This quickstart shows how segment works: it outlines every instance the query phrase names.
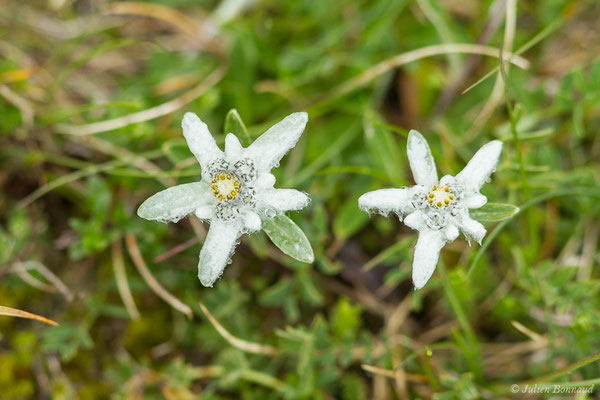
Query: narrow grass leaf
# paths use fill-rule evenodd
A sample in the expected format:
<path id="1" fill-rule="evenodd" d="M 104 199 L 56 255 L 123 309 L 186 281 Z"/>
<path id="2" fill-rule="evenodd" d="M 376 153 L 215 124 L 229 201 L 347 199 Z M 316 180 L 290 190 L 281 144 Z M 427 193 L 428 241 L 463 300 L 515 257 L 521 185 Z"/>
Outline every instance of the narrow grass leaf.
<path id="1" fill-rule="evenodd" d="M 224 130 L 225 128 L 225 133 L 232 133 L 236 135 L 244 147 L 249 146 L 252 142 L 251 138 L 245 125 L 236 109 L 231 109 L 226 116 Z"/>
<path id="2" fill-rule="evenodd" d="M 38 315 L 17 309 L 4 306 L 0 306 L 0 315 L 7 316 L 36 320 L 51 325 L 56 326 L 60 325 L 54 321 Z"/>

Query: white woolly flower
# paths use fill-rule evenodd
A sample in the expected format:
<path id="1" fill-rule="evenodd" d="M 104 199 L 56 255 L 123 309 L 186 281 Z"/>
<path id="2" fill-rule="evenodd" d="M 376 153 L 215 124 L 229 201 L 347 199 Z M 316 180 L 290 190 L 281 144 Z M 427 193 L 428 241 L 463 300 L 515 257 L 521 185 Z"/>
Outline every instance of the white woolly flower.
<path id="1" fill-rule="evenodd" d="M 186 113 L 182 121 L 183 133 L 189 147 L 201 166 L 202 179 L 198 182 L 175 186 L 162 191 L 147 199 L 138 209 L 138 215 L 143 218 L 163 222 L 175 222 L 192 212 L 201 220 L 210 221 L 210 228 L 200 253 L 198 277 L 203 285 L 209 287 L 220 277 L 234 250 L 240 235 L 260 230 L 263 219 L 270 219 L 289 210 L 298 210 L 307 206 L 310 200 L 306 194 L 292 189 L 274 189 L 275 177 L 270 173 L 271 169 L 278 166 L 280 160 L 298 141 L 308 120 L 307 113 L 293 113 L 273 126 L 247 147 L 243 148 L 237 137 L 230 132 L 225 139 L 225 152 L 220 150 L 206 125 L 194 113 Z"/>
<path id="2" fill-rule="evenodd" d="M 502 147 L 502 142 L 496 140 L 485 144 L 473 157 L 462 171 L 456 176 L 447 175 L 438 180 L 435 163 L 426 140 L 419 132 L 411 130 L 408 137 L 407 154 L 416 185 L 411 187 L 392 189 L 382 189 L 366 193 L 359 198 L 359 208 L 369 212 L 376 212 L 386 216 L 391 212 L 396 213 L 405 224 L 419 233 L 414 255 L 412 277 L 416 289 L 422 288 L 430 278 L 434 271 L 438 261 L 440 251 L 446 243 L 454 241 L 459 236 L 459 229 L 469 241 L 474 240 L 481 244 L 486 231 L 482 224 L 470 218 L 468 210 L 482 207 L 488 199 L 480 193 L 480 189 L 494 171 L 498 162 Z"/>

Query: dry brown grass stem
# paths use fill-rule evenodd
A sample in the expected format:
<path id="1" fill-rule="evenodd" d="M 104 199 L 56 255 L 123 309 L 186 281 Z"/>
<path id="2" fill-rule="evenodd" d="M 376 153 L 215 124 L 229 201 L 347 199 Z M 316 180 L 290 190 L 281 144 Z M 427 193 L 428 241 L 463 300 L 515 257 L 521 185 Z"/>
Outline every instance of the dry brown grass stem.
<path id="1" fill-rule="evenodd" d="M 174 308 L 184 314 L 191 319 L 193 315 L 191 308 L 178 299 L 161 286 L 148 268 L 140 252 L 135 236 L 132 234 L 128 234 L 125 236 L 126 246 L 134 264 L 143 278 L 154 293 Z"/>
<path id="2" fill-rule="evenodd" d="M 118 290 L 121 298 L 131 319 L 136 320 L 140 318 L 140 314 L 137 308 L 130 289 L 129 286 L 124 263 L 122 243 L 120 238 L 112 243 L 112 263 Z"/>
<path id="3" fill-rule="evenodd" d="M 205 316 L 223 338 L 234 347 L 246 352 L 256 354 L 261 354 L 269 356 L 273 356 L 277 355 L 277 350 L 273 347 L 269 345 L 261 344 L 240 339 L 234 336 L 225 329 L 212 315 L 204 305 L 203 303 L 200 303 L 200 307 Z"/>
<path id="4" fill-rule="evenodd" d="M 50 325 L 56 326 L 60 325 L 57 322 L 41 316 L 14 308 L 4 306 L 0 306 L 0 315 L 14 317 L 23 318 L 40 321 Z"/>
<path id="5" fill-rule="evenodd" d="M 57 291 L 63 294 L 68 301 L 73 300 L 73 295 L 70 289 L 48 268 L 43 264 L 38 261 L 32 260 L 24 262 L 17 262 L 11 266 L 11 270 L 17 274 L 25 281 L 31 285 L 42 290 L 49 291 Z M 41 281 L 29 273 L 30 270 L 34 270 L 41 274 L 50 284 Z"/>
<path id="6" fill-rule="evenodd" d="M 393 69 L 417 60 L 437 55 L 450 54 L 476 54 L 499 58 L 498 49 L 492 47 L 476 44 L 441 44 L 424 47 L 395 56 L 379 63 L 355 77 L 350 79 L 332 90 L 331 94 L 326 97 L 326 102 L 340 97 L 351 92 Z M 503 58 L 507 61 L 521 68 L 529 68 L 529 62 L 523 58 L 507 51 L 503 53 Z"/>
<path id="7" fill-rule="evenodd" d="M 104 132 L 116 130 L 130 125 L 155 119 L 171 113 L 178 110 L 197 98 L 221 80 L 224 75 L 226 69 L 226 65 L 220 65 L 199 84 L 175 99 L 169 101 L 154 107 L 141 111 L 132 113 L 124 116 L 89 124 L 77 126 L 62 124 L 56 125 L 56 132 L 70 135 L 83 136 Z"/>

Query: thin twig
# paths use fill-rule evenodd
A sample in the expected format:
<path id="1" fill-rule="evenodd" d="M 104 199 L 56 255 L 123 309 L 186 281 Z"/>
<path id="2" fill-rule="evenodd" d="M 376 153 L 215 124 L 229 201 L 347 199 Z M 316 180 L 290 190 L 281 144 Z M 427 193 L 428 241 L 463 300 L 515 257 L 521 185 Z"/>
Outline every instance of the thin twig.
<path id="1" fill-rule="evenodd" d="M 460 91 L 460 89 L 471 75 L 483 57 L 476 54 L 471 54 L 466 59 L 462 66 L 461 70 L 458 76 L 446 86 L 438 98 L 432 112 L 432 116 L 440 115 L 448 108 L 452 101 Z M 505 13 L 503 12 L 505 0 L 500 0 L 493 3 L 490 9 L 488 20 L 480 35 L 477 40 L 477 44 L 485 45 L 496 32 L 504 17 Z"/>
<path id="2" fill-rule="evenodd" d="M 207 18 L 197 21 L 186 14 L 168 6 L 163 5 L 138 2 L 121 1 L 107 4 L 106 15 L 133 15 L 154 18 L 166 22 L 175 29 L 181 32 L 200 44 L 205 49 L 216 54 L 221 58 L 227 57 L 225 46 L 219 41 L 215 40 L 217 31 L 215 24 Z"/>
<path id="3" fill-rule="evenodd" d="M 48 288 L 54 288 L 64 295 L 69 302 L 73 299 L 73 295 L 69 288 L 49 269 L 39 261 L 31 260 L 26 262 L 18 262 L 14 264 L 11 269 L 19 275 L 24 280 L 42 290 L 48 290 Z M 28 271 L 32 269 L 38 271 L 42 276 L 52 284 L 50 285 L 42 282 L 28 273 Z"/>
<path id="4" fill-rule="evenodd" d="M 467 273 L 467 279 L 469 279 L 479 261 L 491 243 L 503 228 L 509 224 L 512 220 L 529 208 L 537 204 L 548 200 L 552 198 L 566 196 L 579 196 L 600 198 L 600 191 L 585 187 L 586 188 L 571 188 L 561 189 L 550 192 L 548 192 L 537 197 L 520 206 L 518 211 L 511 217 L 498 223 L 498 225 L 488 234 L 486 239 L 478 250 L 471 264 Z"/>
<path id="5" fill-rule="evenodd" d="M 561 368 L 554 372 L 543 376 L 526 381 L 521 383 L 521 385 L 538 383 L 548 381 L 561 376 L 572 372 L 573 371 L 591 363 L 600 360 L 600 351 L 599 351 L 565 367 Z"/>
<path id="6" fill-rule="evenodd" d="M 542 342 L 547 343 L 547 339 L 543 336 L 537 333 L 526 327 L 517 321 L 514 320 L 510 322 L 516 329 L 531 339 L 536 342 Z"/>
<path id="7" fill-rule="evenodd" d="M 483 127 L 487 122 L 503 98 L 505 83 L 501 75 L 502 74 L 498 74 L 491 94 L 481 111 L 478 115 L 473 124 L 465 135 L 465 140 L 469 141 L 476 137 Z M 506 4 L 506 9 L 505 28 L 503 42 L 504 49 L 499 56 L 499 60 L 506 60 L 506 56 L 512 49 L 516 27 L 516 0 L 508 0 Z"/>
<path id="8" fill-rule="evenodd" d="M 212 315 L 204 305 L 203 303 L 199 303 L 200 307 L 202 311 L 209 321 L 227 342 L 233 346 L 243 351 L 255 354 L 261 354 L 271 356 L 277 355 L 277 350 L 271 346 L 247 341 L 236 337 L 229 333 Z"/>
<path id="9" fill-rule="evenodd" d="M 158 263 L 163 261 L 185 250 L 200 241 L 198 237 L 193 237 L 193 238 L 181 244 L 176 246 L 162 254 L 158 256 L 154 259 L 154 263 Z"/>
<path id="10" fill-rule="evenodd" d="M 226 65 L 220 65 L 198 85 L 178 97 L 174 99 L 154 107 L 138 112 L 133 113 L 120 117 L 85 125 L 77 126 L 62 124 L 55 126 L 58 133 L 80 136 L 90 135 L 102 132 L 112 131 L 118 129 L 137 123 L 152 120 L 171 113 L 181 108 L 197 98 L 221 80 L 224 75 L 226 69 Z"/>
<path id="11" fill-rule="evenodd" d="M 81 142 L 99 152 L 124 160 L 128 160 L 134 166 L 143 171 L 157 173 L 157 180 L 166 186 L 169 186 L 169 180 L 160 176 L 164 171 L 148 159 L 113 143 L 99 137 L 92 136 L 78 137 L 76 136 L 71 138 L 75 141 Z"/>
<path id="12" fill-rule="evenodd" d="M 132 320 L 136 320 L 140 318 L 140 314 L 137 308 L 130 289 L 128 282 L 124 262 L 121 238 L 112 243 L 112 255 L 113 269 L 119 293 L 129 315 Z"/>
<path id="13" fill-rule="evenodd" d="M 493 57 L 498 57 L 498 52 L 496 48 L 477 44 L 442 44 L 424 47 L 395 56 L 379 63 L 355 77 L 350 79 L 331 91 L 331 93 L 324 101 L 324 103 L 345 95 L 360 87 L 365 85 L 374 79 L 399 66 L 421 59 L 437 55 L 458 53 L 477 54 Z M 505 52 L 506 61 L 510 62 L 519 67 L 524 69 L 529 67 L 529 62 L 523 58 L 508 52 Z"/>
<path id="14" fill-rule="evenodd" d="M 132 234 L 127 234 L 125 237 L 126 245 L 129 253 L 136 267 L 148 285 L 152 290 L 156 294 L 175 309 L 181 312 L 191 319 L 193 314 L 191 308 L 182 302 L 162 287 L 149 270 L 140 252 L 135 236 Z"/>
<path id="15" fill-rule="evenodd" d="M 395 371 L 374 366 L 367 364 L 362 364 L 361 367 L 363 370 L 374 374 L 390 378 L 395 378 Z M 411 374 L 406 374 L 407 380 L 418 383 L 423 383 L 427 382 L 427 378 L 423 375 Z"/>
<path id="16" fill-rule="evenodd" d="M 53 190 L 66 184 L 86 177 L 92 175 L 134 162 L 136 160 L 129 160 L 122 159 L 118 160 L 112 160 L 102 164 L 93 164 L 88 167 L 61 176 L 40 187 L 20 201 L 17 206 L 22 208 L 33 202 Z M 163 154 L 160 150 L 148 152 L 138 156 L 143 157 L 147 158 L 154 157 Z"/>

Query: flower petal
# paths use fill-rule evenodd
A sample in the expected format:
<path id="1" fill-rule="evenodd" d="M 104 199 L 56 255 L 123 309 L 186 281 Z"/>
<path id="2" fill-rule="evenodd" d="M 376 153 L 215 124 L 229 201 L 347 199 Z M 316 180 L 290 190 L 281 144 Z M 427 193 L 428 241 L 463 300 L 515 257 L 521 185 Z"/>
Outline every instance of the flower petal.
<path id="1" fill-rule="evenodd" d="M 444 228 L 442 230 L 444 237 L 447 242 L 451 242 L 455 240 L 458 236 L 459 235 L 459 231 L 457 227 L 454 224 L 450 223 Z"/>
<path id="2" fill-rule="evenodd" d="M 208 166 L 210 162 L 219 157 L 222 157 L 223 153 L 219 149 L 206 124 L 200 120 L 196 114 L 189 112 L 184 115 L 182 122 L 183 134 L 190 149 L 199 162 L 203 170 Z"/>
<path id="3" fill-rule="evenodd" d="M 210 204 L 212 205 L 204 204 L 206 205 L 202 205 L 195 210 L 195 215 L 198 219 L 203 220 L 211 220 L 214 214 L 214 205 Z"/>
<path id="4" fill-rule="evenodd" d="M 288 116 L 278 123 L 274 125 L 252 143 L 247 149 L 246 155 L 256 161 L 259 172 L 265 172 L 269 171 L 278 164 L 281 159 L 289 150 L 295 146 L 303 131 L 308 120 L 308 115 L 304 112 L 298 112 Z"/>
<path id="5" fill-rule="evenodd" d="M 241 227 L 239 223 L 235 222 L 227 222 L 216 219 L 213 219 L 199 256 L 198 275 L 200 282 L 207 287 L 212 287 L 213 283 L 220 277 L 228 261 L 234 250 L 241 232 Z"/>
<path id="6" fill-rule="evenodd" d="M 462 202 L 467 208 L 474 209 L 479 208 L 486 204 L 487 200 L 486 196 L 479 194 L 472 194 L 464 199 Z"/>
<path id="7" fill-rule="evenodd" d="M 225 139 L 225 154 L 227 159 L 231 162 L 237 161 L 242 156 L 243 148 L 239 140 L 235 134 L 229 132 Z"/>
<path id="8" fill-rule="evenodd" d="M 474 220 L 468 216 L 464 216 L 461 221 L 459 226 L 461 230 L 469 242 L 470 245 L 471 240 L 474 240 L 481 244 L 481 242 L 486 233 L 485 227 L 479 222 Z"/>
<path id="9" fill-rule="evenodd" d="M 438 183 L 437 173 L 435 163 L 428 144 L 424 137 L 418 132 L 414 130 L 410 130 L 408 137 L 407 148 L 407 153 L 411 169 L 416 183 L 422 185 L 429 187 Z"/>
<path id="10" fill-rule="evenodd" d="M 257 213 L 250 211 L 246 211 L 244 215 L 244 225 L 247 232 L 247 233 L 251 233 L 260 230 L 262 226 L 262 223 L 260 217 Z"/>
<path id="11" fill-rule="evenodd" d="M 416 230 L 422 232 L 420 231 L 431 230 L 427 226 L 424 217 L 423 213 L 418 210 L 413 212 L 404 218 L 404 224 L 412 229 Z"/>
<path id="12" fill-rule="evenodd" d="M 269 190 L 265 190 L 258 192 L 257 196 L 261 205 L 273 208 L 279 212 L 283 212 L 291 210 L 299 210 L 307 206 L 311 199 L 304 193 L 294 189 L 271 189 Z"/>
<path id="13" fill-rule="evenodd" d="M 188 214 L 193 212 L 199 207 L 210 202 L 212 196 L 206 183 L 199 182 L 184 184 L 172 187 L 157 193 L 146 200 L 141 204 L 137 211 L 138 216 L 150 220 L 155 220 L 161 222 L 176 222 Z"/>
<path id="14" fill-rule="evenodd" d="M 502 148 L 502 141 L 494 140 L 481 147 L 468 163 L 464 169 L 455 178 L 464 185 L 465 185 L 466 193 L 478 192 L 479 190 L 494 171 L 495 171 Z"/>
<path id="15" fill-rule="evenodd" d="M 403 216 L 414 211 L 414 207 L 412 204 L 412 198 L 415 191 L 414 188 L 396 188 L 392 189 L 382 189 L 368 192 L 359 197 L 358 202 L 360 208 L 368 212 L 376 212 L 385 216 L 387 216 L 390 212 L 394 212 L 400 216 Z"/>
<path id="16" fill-rule="evenodd" d="M 273 188 L 274 185 L 276 181 L 276 177 L 273 174 L 267 173 L 266 174 L 262 174 L 258 176 L 254 186 L 257 188 L 268 189 Z"/>
<path id="17" fill-rule="evenodd" d="M 418 241 L 415 248 L 412 273 L 412 278 L 415 289 L 421 289 L 428 281 L 432 275 L 437 265 L 440 251 L 445 244 L 442 231 L 424 231 L 419 233 Z"/>

